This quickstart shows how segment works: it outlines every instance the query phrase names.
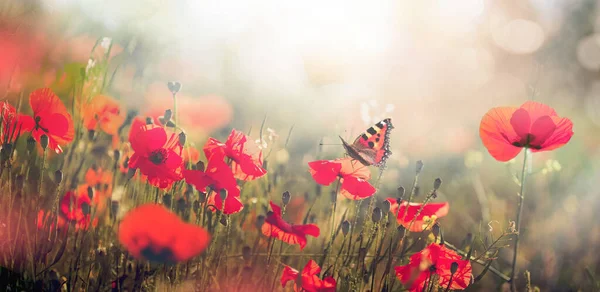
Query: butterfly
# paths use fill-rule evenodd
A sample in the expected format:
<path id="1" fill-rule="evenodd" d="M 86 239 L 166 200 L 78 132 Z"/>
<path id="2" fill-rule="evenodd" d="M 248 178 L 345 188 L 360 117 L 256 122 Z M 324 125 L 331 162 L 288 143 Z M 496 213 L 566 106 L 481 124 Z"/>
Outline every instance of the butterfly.
<path id="1" fill-rule="evenodd" d="M 373 165 L 384 169 L 387 158 L 392 154 L 389 148 L 389 134 L 393 126 L 390 118 L 386 118 L 368 129 L 356 138 L 352 144 L 347 143 L 341 136 L 340 138 L 348 156 L 367 166 Z"/>

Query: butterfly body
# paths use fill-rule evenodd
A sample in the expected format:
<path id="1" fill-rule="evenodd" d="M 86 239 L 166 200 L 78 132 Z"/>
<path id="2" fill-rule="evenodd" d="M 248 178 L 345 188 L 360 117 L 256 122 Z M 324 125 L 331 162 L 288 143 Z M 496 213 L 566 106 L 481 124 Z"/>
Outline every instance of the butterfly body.
<path id="1" fill-rule="evenodd" d="M 367 166 L 373 165 L 379 167 L 384 167 L 387 159 L 391 153 L 389 149 L 389 134 L 393 126 L 389 117 L 377 123 L 358 136 L 352 144 L 348 143 L 344 139 L 340 137 L 343 145 L 348 155 L 352 158 Z"/>

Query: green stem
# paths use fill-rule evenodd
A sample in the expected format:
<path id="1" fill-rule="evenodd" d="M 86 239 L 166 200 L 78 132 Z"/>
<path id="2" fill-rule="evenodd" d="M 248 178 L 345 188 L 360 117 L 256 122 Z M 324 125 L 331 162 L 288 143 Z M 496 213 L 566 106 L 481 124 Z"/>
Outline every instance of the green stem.
<path id="1" fill-rule="evenodd" d="M 516 235 L 514 247 L 514 251 L 512 263 L 511 276 L 511 291 L 516 291 L 515 283 L 514 282 L 516 274 L 517 258 L 519 243 L 520 236 L 521 222 L 522 209 L 523 209 L 524 196 L 526 177 L 527 173 L 526 172 L 526 168 L 529 150 L 527 148 L 524 154 L 523 163 L 521 175 L 520 190 L 519 196 L 517 216 L 516 221 Z"/>

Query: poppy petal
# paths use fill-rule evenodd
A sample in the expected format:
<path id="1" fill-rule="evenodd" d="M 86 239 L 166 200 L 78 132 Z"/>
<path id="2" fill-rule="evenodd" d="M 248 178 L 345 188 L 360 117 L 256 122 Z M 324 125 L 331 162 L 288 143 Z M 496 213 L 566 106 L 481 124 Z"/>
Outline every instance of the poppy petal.
<path id="1" fill-rule="evenodd" d="M 553 122 L 556 126 L 552 134 L 548 137 L 545 140 L 541 145 L 541 149 L 532 149 L 533 152 L 543 151 L 547 151 L 559 148 L 569 142 L 573 135 L 573 124 L 571 120 L 567 118 L 551 117 Z"/>
<path id="2" fill-rule="evenodd" d="M 497 107 L 499 108 L 494 108 L 487 112 L 482 119 L 480 126 L 480 136 L 483 143 L 489 152 L 496 160 L 503 161 L 507 161 L 517 156 L 521 149 L 522 148 L 511 145 L 515 141 L 519 141 L 520 137 L 513 128 L 511 121 L 513 115 L 517 110 L 516 108 L 508 107 Z"/>
<path id="3" fill-rule="evenodd" d="M 526 110 L 528 113 L 531 120 L 532 121 L 534 121 L 538 119 L 543 116 L 557 116 L 557 114 L 555 110 L 549 106 L 542 103 L 537 102 L 533 101 L 528 101 L 523 104 L 520 108 Z"/>
<path id="4" fill-rule="evenodd" d="M 532 137 L 530 143 L 530 144 L 533 149 L 537 145 L 542 145 L 545 140 L 555 131 L 556 127 L 551 117 L 547 116 L 544 116 L 539 118 L 532 124 L 530 132 Z"/>
<path id="5" fill-rule="evenodd" d="M 525 109 L 520 108 L 515 111 L 512 116 L 510 120 L 511 125 L 518 136 L 522 139 L 527 139 L 528 134 L 530 133 L 531 123 L 531 119 L 528 113 Z"/>
<path id="6" fill-rule="evenodd" d="M 349 199 L 355 200 L 359 200 L 367 198 L 373 195 L 377 191 L 368 181 L 352 176 L 345 176 L 342 181 L 340 192 L 343 196 Z"/>
<path id="7" fill-rule="evenodd" d="M 281 280 L 280 280 L 282 287 L 286 287 L 285 286 L 288 281 L 293 281 L 298 277 L 299 273 L 300 272 L 288 266 L 285 266 L 283 270 Z"/>
<path id="8" fill-rule="evenodd" d="M 338 162 L 327 160 L 320 160 L 318 161 L 313 161 L 308 163 L 309 167 L 309 171 L 317 184 L 329 186 L 338 176 L 343 165 Z"/>

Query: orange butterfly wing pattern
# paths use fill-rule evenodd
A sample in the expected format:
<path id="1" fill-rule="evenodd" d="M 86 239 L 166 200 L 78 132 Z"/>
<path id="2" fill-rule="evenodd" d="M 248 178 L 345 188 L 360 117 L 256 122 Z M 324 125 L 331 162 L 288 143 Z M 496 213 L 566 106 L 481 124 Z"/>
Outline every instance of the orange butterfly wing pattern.
<path id="1" fill-rule="evenodd" d="M 379 167 L 385 167 L 386 159 L 392 154 L 389 148 L 389 134 L 394 127 L 393 126 L 390 118 L 386 118 L 366 130 L 365 132 L 358 136 L 352 144 L 348 143 L 340 137 L 346 151 L 349 156 L 367 166 L 373 165 Z"/>

